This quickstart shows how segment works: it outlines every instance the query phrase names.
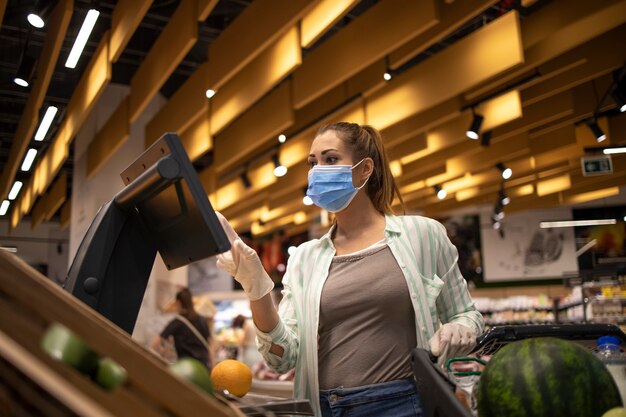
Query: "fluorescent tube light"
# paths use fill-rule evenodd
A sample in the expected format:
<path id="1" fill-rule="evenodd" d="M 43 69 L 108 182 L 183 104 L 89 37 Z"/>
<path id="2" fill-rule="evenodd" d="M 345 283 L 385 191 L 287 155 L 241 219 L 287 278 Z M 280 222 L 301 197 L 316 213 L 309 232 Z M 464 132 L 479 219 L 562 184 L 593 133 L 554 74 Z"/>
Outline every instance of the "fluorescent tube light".
<path id="1" fill-rule="evenodd" d="M 21 170 L 25 172 L 29 171 L 32 166 L 32 165 L 37 154 L 37 150 L 33 148 L 30 148 L 27 152 L 21 167 Z"/>
<path id="2" fill-rule="evenodd" d="M 606 155 L 615 154 L 626 153 L 626 147 L 620 147 L 616 148 L 607 148 L 603 150 L 603 153 Z"/>
<path id="3" fill-rule="evenodd" d="M 15 200 L 21 189 L 23 184 L 21 181 L 15 181 L 9 193 L 8 198 L 10 200 Z"/>
<path id="4" fill-rule="evenodd" d="M 58 108 L 54 106 L 49 106 L 46 111 L 42 119 L 38 129 L 34 137 L 34 141 L 43 141 L 49 129 L 56 114 L 57 114 Z"/>
<path id="5" fill-rule="evenodd" d="M 616 224 L 616 219 L 598 219 L 594 220 L 580 220 L 558 221 L 552 221 L 540 222 L 540 228 L 547 228 L 570 227 L 584 226 L 607 225 Z"/>
<path id="6" fill-rule="evenodd" d="M 10 201 L 8 200 L 4 200 L 0 206 L 0 216 L 4 216 L 7 212 L 10 205 Z"/>
<path id="7" fill-rule="evenodd" d="M 66 68 L 75 68 L 90 35 L 94 27 L 100 12 L 94 9 L 90 9 L 87 14 L 72 48 L 65 64 Z"/>

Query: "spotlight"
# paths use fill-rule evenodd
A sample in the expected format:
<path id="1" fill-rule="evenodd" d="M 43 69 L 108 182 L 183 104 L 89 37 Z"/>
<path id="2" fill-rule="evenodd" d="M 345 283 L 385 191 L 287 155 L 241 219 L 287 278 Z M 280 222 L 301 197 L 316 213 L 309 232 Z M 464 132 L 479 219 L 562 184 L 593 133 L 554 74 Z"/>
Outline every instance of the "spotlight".
<path id="1" fill-rule="evenodd" d="M 611 94 L 611 95 L 613 99 L 617 105 L 620 112 L 626 112 L 626 94 L 623 94 L 619 91 L 617 85 Z"/>
<path id="2" fill-rule="evenodd" d="M 303 191 L 303 193 L 304 195 L 302 200 L 304 205 L 309 206 L 313 205 L 314 204 L 312 199 L 307 195 L 307 187 L 305 187 Z"/>
<path id="3" fill-rule="evenodd" d="M 286 136 L 287 135 L 281 134 L 278 136 L 278 141 L 281 143 L 285 143 L 286 139 L 287 139 Z"/>
<path id="4" fill-rule="evenodd" d="M 43 19 L 39 14 L 35 13 L 29 13 L 27 17 L 27 21 L 34 27 L 38 29 L 44 28 L 45 24 L 45 23 Z"/>
<path id="5" fill-rule="evenodd" d="M 45 26 L 45 22 L 44 18 L 47 16 L 52 2 L 48 1 L 35 1 L 36 6 L 32 7 L 33 10 L 27 15 L 27 20 L 34 28 L 40 29 Z"/>
<path id="6" fill-rule="evenodd" d="M 492 131 L 485 131 L 481 136 L 481 145 L 485 147 L 489 147 L 490 145 L 491 138 L 492 134 Z"/>
<path id="7" fill-rule="evenodd" d="M 433 187 L 436 193 L 437 197 L 441 200 L 445 199 L 447 196 L 447 192 L 442 188 L 438 185 L 436 185 Z"/>
<path id="8" fill-rule="evenodd" d="M 247 169 L 243 169 L 245 170 L 240 174 L 240 178 L 245 188 L 246 189 L 247 189 L 251 188 L 252 184 L 247 173 Z"/>
<path id="9" fill-rule="evenodd" d="M 387 81 L 391 80 L 392 78 L 392 74 L 390 70 L 386 70 L 384 74 L 383 75 L 384 80 Z"/>
<path id="10" fill-rule="evenodd" d="M 496 211 L 498 212 L 494 212 L 493 219 L 497 222 L 498 222 L 504 219 L 505 215 L 504 211 Z"/>
<path id="11" fill-rule="evenodd" d="M 501 228 L 501 223 L 498 221 L 494 221 L 492 225 L 493 229 L 496 230 L 500 230 Z"/>
<path id="12" fill-rule="evenodd" d="M 214 95 L 215 97 L 216 91 L 214 89 L 207 89 L 205 93 L 205 94 L 208 99 L 211 99 Z"/>
<path id="13" fill-rule="evenodd" d="M 25 51 L 24 51 L 17 71 L 14 78 L 14 83 L 22 87 L 28 87 L 34 70 L 36 60 L 32 57 Z"/>
<path id="14" fill-rule="evenodd" d="M 504 188 L 501 188 L 499 192 L 499 200 L 502 205 L 507 205 L 510 203 L 510 199 L 506 194 Z"/>
<path id="15" fill-rule="evenodd" d="M 501 171 L 502 178 L 506 180 L 512 177 L 512 172 L 511 168 L 507 168 L 503 163 L 499 163 L 495 166 Z"/>
<path id="16" fill-rule="evenodd" d="M 274 170 L 274 175 L 277 177 L 281 177 L 285 175 L 289 169 L 280 163 L 280 162 L 278 154 L 274 154 L 272 157 L 272 161 L 273 161 L 275 167 Z"/>
<path id="17" fill-rule="evenodd" d="M 480 115 L 473 112 L 473 119 L 469 129 L 466 132 L 466 136 L 471 139 L 476 140 L 479 138 L 480 128 L 484 118 Z"/>
<path id="18" fill-rule="evenodd" d="M 595 120 L 588 121 L 587 124 L 589 128 L 595 137 L 598 143 L 603 141 L 606 139 L 606 135 L 602 130 L 597 123 L 597 120 L 593 119 Z"/>

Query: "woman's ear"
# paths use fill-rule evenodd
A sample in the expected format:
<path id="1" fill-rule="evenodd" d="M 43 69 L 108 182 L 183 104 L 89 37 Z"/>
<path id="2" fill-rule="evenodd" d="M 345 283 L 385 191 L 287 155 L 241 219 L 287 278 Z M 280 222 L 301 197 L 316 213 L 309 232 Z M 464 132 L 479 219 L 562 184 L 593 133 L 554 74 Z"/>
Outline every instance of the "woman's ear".
<path id="1" fill-rule="evenodd" d="M 372 175 L 374 170 L 374 162 L 372 158 L 368 157 L 366 157 L 363 161 L 362 166 L 363 164 L 362 176 L 362 180 L 364 181 Z"/>

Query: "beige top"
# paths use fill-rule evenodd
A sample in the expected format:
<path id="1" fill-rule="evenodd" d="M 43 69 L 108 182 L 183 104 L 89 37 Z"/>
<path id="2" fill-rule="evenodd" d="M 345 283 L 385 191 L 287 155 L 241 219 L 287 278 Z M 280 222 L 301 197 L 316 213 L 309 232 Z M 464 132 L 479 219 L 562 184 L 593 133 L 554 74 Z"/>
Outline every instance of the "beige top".
<path id="1" fill-rule="evenodd" d="M 412 376 L 410 353 L 417 346 L 414 313 L 406 281 L 400 268 L 387 244 L 383 240 L 369 248 L 352 254 L 334 257 L 321 296 L 318 348 L 319 380 L 320 390 L 341 387 L 354 387 L 406 378 Z"/>

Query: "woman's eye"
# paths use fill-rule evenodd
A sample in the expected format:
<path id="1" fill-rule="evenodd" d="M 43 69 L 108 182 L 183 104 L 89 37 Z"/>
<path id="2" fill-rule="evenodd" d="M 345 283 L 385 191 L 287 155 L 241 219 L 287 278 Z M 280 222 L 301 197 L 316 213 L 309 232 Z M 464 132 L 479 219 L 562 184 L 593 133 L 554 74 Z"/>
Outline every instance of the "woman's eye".
<path id="1" fill-rule="evenodd" d="M 308 161 L 308 164 L 311 169 L 313 166 L 317 165 L 317 162 L 315 161 Z"/>
<path id="2" fill-rule="evenodd" d="M 336 162 L 339 159 L 336 157 L 327 157 L 326 159 L 326 163 L 328 164 L 332 164 Z"/>

